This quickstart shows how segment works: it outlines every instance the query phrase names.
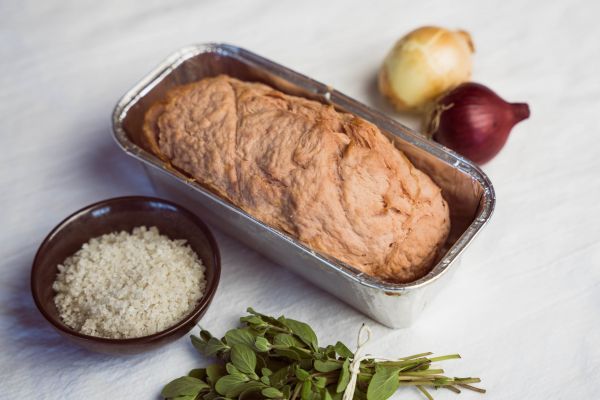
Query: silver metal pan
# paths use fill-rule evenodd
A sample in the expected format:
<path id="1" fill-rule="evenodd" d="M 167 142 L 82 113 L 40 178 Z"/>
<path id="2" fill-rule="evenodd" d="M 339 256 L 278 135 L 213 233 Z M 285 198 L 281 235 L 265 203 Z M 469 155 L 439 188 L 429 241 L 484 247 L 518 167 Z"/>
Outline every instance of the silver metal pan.
<path id="1" fill-rule="evenodd" d="M 489 219 L 495 204 L 494 190 L 487 176 L 474 164 L 453 152 L 420 136 L 401 124 L 323 84 L 243 49 L 228 44 L 204 44 L 183 48 L 168 58 L 120 99 L 113 113 L 114 138 L 123 150 L 140 161 L 157 189 L 176 196 L 201 214 L 209 223 L 358 309 L 384 325 L 396 328 L 409 326 L 421 313 L 429 301 L 449 279 L 452 271 L 456 269 L 459 257 Z M 415 282 L 404 284 L 388 283 L 362 273 L 353 267 L 315 252 L 293 238 L 262 223 L 179 172 L 169 168 L 147 149 L 142 132 L 144 114 L 151 104 L 162 99 L 167 91 L 173 87 L 223 73 L 242 80 L 263 82 L 289 94 L 305 97 L 333 105 L 338 109 L 355 114 L 378 126 L 415 165 L 430 176 L 441 188 L 450 209 L 452 229 L 446 245 L 444 254 L 430 273 Z"/>

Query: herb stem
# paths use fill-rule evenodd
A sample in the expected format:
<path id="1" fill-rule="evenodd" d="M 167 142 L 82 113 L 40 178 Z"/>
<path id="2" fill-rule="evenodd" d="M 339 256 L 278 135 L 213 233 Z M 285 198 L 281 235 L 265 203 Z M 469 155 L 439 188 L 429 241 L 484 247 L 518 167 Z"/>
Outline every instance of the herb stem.
<path id="1" fill-rule="evenodd" d="M 424 352 L 426 353 L 422 353 L 409 356 L 400 358 L 398 360 L 406 361 L 408 360 L 425 357 L 434 354 L 430 352 Z"/>
<path id="2" fill-rule="evenodd" d="M 448 355 L 431 358 L 429 359 L 431 363 L 436 362 L 443 361 L 453 359 L 459 359 L 461 358 L 459 354 L 451 354 L 453 355 Z"/>
<path id="3" fill-rule="evenodd" d="M 457 385 L 473 391 L 480 393 L 486 393 L 486 390 L 481 388 L 476 387 L 468 384 L 462 383 L 457 383 Z"/>
<path id="4" fill-rule="evenodd" d="M 416 386 L 418 390 L 422 392 L 427 398 L 429 400 L 434 400 L 433 398 L 427 390 L 423 387 L 419 385 L 417 386 Z"/>
<path id="5" fill-rule="evenodd" d="M 435 375 L 443 374 L 445 370 L 441 369 L 426 369 L 428 370 L 409 372 L 403 372 L 402 375 L 411 376 Z"/>
<path id="6" fill-rule="evenodd" d="M 451 391 L 457 394 L 459 394 L 462 392 L 459 389 L 454 386 L 450 385 L 445 385 L 447 386 L 442 386 L 442 387 Z"/>
<path id="7" fill-rule="evenodd" d="M 300 382 L 298 382 L 295 387 L 294 390 L 294 391 L 290 399 L 291 400 L 295 400 L 297 397 L 301 389 L 302 383 Z"/>

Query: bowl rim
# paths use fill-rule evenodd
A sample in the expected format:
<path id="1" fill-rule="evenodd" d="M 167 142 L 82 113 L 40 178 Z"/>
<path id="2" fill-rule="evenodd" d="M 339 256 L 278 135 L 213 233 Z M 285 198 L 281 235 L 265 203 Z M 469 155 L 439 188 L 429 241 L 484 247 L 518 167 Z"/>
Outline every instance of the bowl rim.
<path id="1" fill-rule="evenodd" d="M 190 323 L 209 307 L 219 285 L 221 273 L 221 258 L 218 245 L 212 233 L 206 223 L 198 216 L 186 208 L 171 201 L 151 196 L 141 196 L 137 195 L 116 197 L 98 201 L 77 210 L 59 222 L 44 238 L 37 250 L 32 265 L 30 280 L 30 289 L 36 307 L 48 322 L 56 329 L 68 335 L 79 339 L 111 345 L 130 345 L 145 344 L 156 341 L 172 335 Z M 126 203 L 129 202 L 158 202 L 174 208 L 197 226 L 207 239 L 213 254 L 214 278 L 210 283 L 207 279 L 205 292 L 192 312 L 168 328 L 150 335 L 121 339 L 101 337 L 83 334 L 68 326 L 60 320 L 60 317 L 55 318 L 47 312 L 39 297 L 37 292 L 34 288 L 37 275 L 36 271 L 40 268 L 43 253 L 47 250 L 51 239 L 61 230 L 79 218 L 82 214 L 90 212 L 94 209 L 118 203 Z"/>

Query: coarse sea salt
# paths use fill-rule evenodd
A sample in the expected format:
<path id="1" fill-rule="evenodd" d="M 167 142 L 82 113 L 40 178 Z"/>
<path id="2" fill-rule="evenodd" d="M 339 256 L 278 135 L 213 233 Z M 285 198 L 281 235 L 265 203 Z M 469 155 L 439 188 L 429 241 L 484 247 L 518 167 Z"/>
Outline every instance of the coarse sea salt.
<path id="1" fill-rule="evenodd" d="M 90 240 L 58 267 L 59 272 L 53 286 L 56 293 L 54 300 L 63 322 L 70 327 L 84 334 L 108 338 L 131 338 L 150 335 L 170 327 L 191 313 L 204 293 L 206 285 L 204 265 L 185 240 L 173 240 L 159 233 L 158 228 L 141 226 L 129 232 L 123 231 L 106 234 Z"/>

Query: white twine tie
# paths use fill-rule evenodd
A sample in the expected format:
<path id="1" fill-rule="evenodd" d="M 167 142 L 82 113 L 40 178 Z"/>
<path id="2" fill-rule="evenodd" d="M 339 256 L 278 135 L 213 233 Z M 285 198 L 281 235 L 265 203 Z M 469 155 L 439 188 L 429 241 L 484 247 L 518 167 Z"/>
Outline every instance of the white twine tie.
<path id="1" fill-rule="evenodd" d="M 360 355 L 364 347 L 371 339 L 371 330 L 367 325 L 363 323 L 359 331 L 357 339 L 357 347 L 352 361 L 349 366 L 349 368 L 351 375 L 347 386 L 344 392 L 342 400 L 353 400 L 353 398 L 356 386 L 358 374 L 360 373 L 360 365 L 362 361 L 370 357 L 368 354 Z M 362 339 L 365 333 L 366 333 L 366 337 Z"/>

